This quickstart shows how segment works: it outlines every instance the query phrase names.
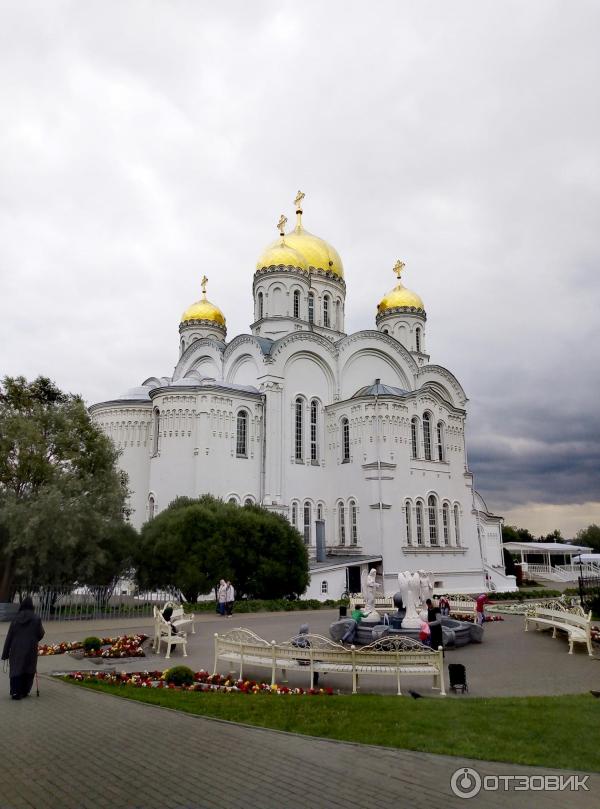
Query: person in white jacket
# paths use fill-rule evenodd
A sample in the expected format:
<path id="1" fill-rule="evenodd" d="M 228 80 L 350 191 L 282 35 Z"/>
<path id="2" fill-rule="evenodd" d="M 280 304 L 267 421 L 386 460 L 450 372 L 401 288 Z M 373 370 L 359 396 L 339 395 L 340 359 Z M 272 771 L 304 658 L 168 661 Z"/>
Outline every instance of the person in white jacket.
<path id="1" fill-rule="evenodd" d="M 235 591 L 231 581 L 227 580 L 226 585 L 226 603 L 225 601 L 226 615 L 227 617 L 231 617 L 233 612 L 235 597 Z"/>
<path id="2" fill-rule="evenodd" d="M 220 616 L 225 616 L 226 611 L 227 591 L 227 584 L 224 579 L 221 579 L 219 585 L 217 592 L 217 597 L 218 609 Z"/>

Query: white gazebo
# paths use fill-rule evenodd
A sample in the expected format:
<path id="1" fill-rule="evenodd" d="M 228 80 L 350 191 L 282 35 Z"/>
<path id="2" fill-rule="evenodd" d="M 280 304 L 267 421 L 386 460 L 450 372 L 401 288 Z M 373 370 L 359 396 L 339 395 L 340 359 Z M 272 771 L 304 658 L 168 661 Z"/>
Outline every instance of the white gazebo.
<path id="1" fill-rule="evenodd" d="M 545 542 L 507 542 L 502 546 L 513 554 L 520 555 L 521 568 L 524 574 L 535 576 L 556 581 L 574 581 L 579 577 L 580 565 L 573 562 L 573 557 L 591 551 L 588 547 L 565 543 Z M 561 564 L 557 564 L 557 558 L 562 557 Z M 543 563 L 539 561 L 539 556 L 543 557 Z"/>

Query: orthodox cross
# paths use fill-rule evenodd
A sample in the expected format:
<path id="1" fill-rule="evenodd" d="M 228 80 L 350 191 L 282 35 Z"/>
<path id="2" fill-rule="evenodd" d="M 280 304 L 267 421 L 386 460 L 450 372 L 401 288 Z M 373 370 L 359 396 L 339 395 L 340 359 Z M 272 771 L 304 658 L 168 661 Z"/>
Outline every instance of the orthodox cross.
<path id="1" fill-rule="evenodd" d="M 205 297 L 206 295 L 206 286 L 208 282 L 208 279 L 205 274 L 201 280 L 201 282 L 202 292 Z"/>
<path id="2" fill-rule="evenodd" d="M 304 199 L 305 195 L 304 193 L 299 190 L 294 200 L 294 202 L 296 206 L 296 211 L 301 210 L 302 200 Z"/>
<path id="3" fill-rule="evenodd" d="M 287 218 L 286 216 L 282 214 L 277 224 L 277 227 L 281 236 L 284 236 L 285 231 L 285 227 L 287 223 Z"/>
<path id="4" fill-rule="evenodd" d="M 401 274 L 405 266 L 405 265 L 404 261 L 398 260 L 394 266 L 393 270 L 396 274 L 398 279 L 400 279 Z"/>

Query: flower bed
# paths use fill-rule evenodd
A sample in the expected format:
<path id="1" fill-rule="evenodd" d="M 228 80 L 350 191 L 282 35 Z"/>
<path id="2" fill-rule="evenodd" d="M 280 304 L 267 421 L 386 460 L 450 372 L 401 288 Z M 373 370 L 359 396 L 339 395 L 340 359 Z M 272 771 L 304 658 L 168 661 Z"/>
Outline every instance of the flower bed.
<path id="1" fill-rule="evenodd" d="M 292 688 L 282 685 L 250 680 L 235 680 L 219 674 L 212 675 L 203 669 L 194 673 L 194 682 L 189 685 L 176 686 L 167 682 L 168 670 L 164 671 L 124 672 L 115 673 L 109 672 L 76 672 L 65 675 L 65 679 L 78 682 L 101 683 L 118 687 L 153 688 L 194 692 L 205 692 L 244 693 L 248 694 L 265 693 L 280 695 L 297 695 L 330 696 L 334 694 L 333 688 L 318 688 L 304 689 L 300 687 Z"/>
<path id="2" fill-rule="evenodd" d="M 452 611 L 450 617 L 456 620 L 469 622 L 473 623 L 477 620 L 476 616 L 472 613 L 463 613 Z M 502 621 L 505 619 L 500 615 L 485 615 L 484 618 L 485 622 L 493 622 Z"/>
<path id="3" fill-rule="evenodd" d="M 146 656 L 141 646 L 148 636 L 143 634 L 137 635 L 126 635 L 113 638 L 103 638 L 101 648 L 87 651 L 84 656 L 92 658 L 96 657 L 109 658 L 140 657 Z M 83 640 L 73 642 L 63 642 L 56 644 L 39 644 L 38 649 L 38 656 L 60 655 L 71 651 L 84 650 Z"/>

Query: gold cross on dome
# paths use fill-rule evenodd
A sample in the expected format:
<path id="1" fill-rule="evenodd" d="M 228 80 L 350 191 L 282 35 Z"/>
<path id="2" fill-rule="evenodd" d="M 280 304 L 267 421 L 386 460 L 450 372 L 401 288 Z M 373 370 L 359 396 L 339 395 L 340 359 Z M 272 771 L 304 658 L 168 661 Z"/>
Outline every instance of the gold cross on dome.
<path id="1" fill-rule="evenodd" d="M 398 279 L 400 279 L 401 274 L 405 266 L 405 265 L 404 261 L 398 260 L 394 266 L 393 270 L 396 274 Z"/>
<path id="2" fill-rule="evenodd" d="M 296 210 L 300 210 L 301 208 L 302 202 L 305 196 L 303 192 L 299 190 L 294 200 L 294 202 L 296 206 Z"/>
<path id="3" fill-rule="evenodd" d="M 277 227 L 281 236 L 283 236 L 285 231 L 285 227 L 287 223 L 287 218 L 286 216 L 282 214 L 277 224 Z"/>
<path id="4" fill-rule="evenodd" d="M 208 282 L 208 279 L 205 274 L 201 280 L 201 282 L 202 292 L 205 297 L 206 295 L 206 286 Z"/>

